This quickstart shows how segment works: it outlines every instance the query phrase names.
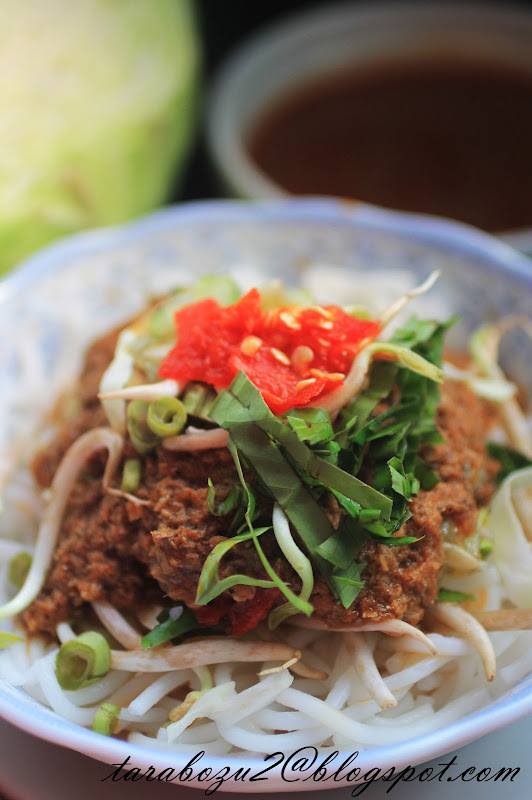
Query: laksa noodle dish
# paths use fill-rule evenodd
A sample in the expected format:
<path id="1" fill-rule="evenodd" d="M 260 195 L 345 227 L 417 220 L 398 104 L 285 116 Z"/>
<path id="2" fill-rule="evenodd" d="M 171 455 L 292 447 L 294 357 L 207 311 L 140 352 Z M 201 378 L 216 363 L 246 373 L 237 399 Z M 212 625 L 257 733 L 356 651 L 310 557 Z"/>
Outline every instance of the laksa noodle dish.
<path id="1" fill-rule="evenodd" d="M 91 344 L 77 385 L 60 399 L 27 469 L 15 466 L 5 485 L 1 532 L 0 675 L 67 720 L 131 742 L 211 754 L 288 752 L 307 745 L 353 751 L 394 743 L 434 731 L 491 702 L 532 670 L 531 438 L 522 396 L 498 364 L 499 341 L 512 326 L 531 332 L 530 320 L 517 315 L 477 329 L 460 356 L 447 351 L 444 336 L 457 319 L 424 319 L 407 311 L 412 298 L 439 291 L 434 274 L 373 316 L 365 308 L 323 304 L 307 290 L 270 283 L 244 292 L 229 276 L 210 275 L 153 302 L 142 313 Z M 14 504 L 36 522 L 33 548 L 23 543 Z"/>

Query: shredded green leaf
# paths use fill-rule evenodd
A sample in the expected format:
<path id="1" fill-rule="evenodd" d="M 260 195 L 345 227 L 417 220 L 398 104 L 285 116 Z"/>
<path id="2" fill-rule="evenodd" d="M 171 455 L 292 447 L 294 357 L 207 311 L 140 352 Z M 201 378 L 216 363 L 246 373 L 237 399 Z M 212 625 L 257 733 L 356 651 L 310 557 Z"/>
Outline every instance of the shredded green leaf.
<path id="1" fill-rule="evenodd" d="M 437 473 L 420 458 L 420 445 L 443 441 L 435 423 L 445 331 L 454 320 L 444 324 L 412 318 L 389 342 L 376 348 L 393 354 L 399 363 L 375 361 L 370 372 L 368 388 L 340 413 L 335 427 L 326 411 L 318 408 L 291 409 L 283 418 L 274 417 L 257 389 L 242 372 L 237 375 L 228 390 L 221 392 L 210 410 L 211 419 L 230 434 L 230 448 L 237 467 L 243 492 L 235 491 L 217 507 L 212 484 L 209 489 L 209 507 L 215 514 L 233 511 L 248 524 L 237 535 L 216 547 L 205 562 L 197 602 L 205 603 L 235 584 L 277 586 L 288 597 L 288 587 L 280 580 L 266 560 L 253 525 L 256 498 L 244 479 L 241 458 L 255 475 L 259 490 L 275 498 L 310 557 L 313 566 L 322 574 L 338 601 L 348 608 L 363 587 L 362 573 L 365 565 L 355 562 L 367 537 L 393 547 L 416 542 L 416 537 L 396 535 L 411 515 L 409 504 L 421 489 L 432 489 L 438 481 Z M 218 567 L 222 555 L 239 541 L 253 540 L 270 581 L 260 581 L 241 575 L 219 580 Z M 321 499 L 332 493 L 343 513 L 336 531 L 323 509 Z M 368 463 L 371 486 L 356 475 Z M 384 401 L 388 403 L 382 411 L 378 406 Z"/>
<path id="2" fill-rule="evenodd" d="M 231 488 L 224 501 L 216 504 L 216 498 L 215 487 L 209 477 L 208 482 L 207 506 L 210 513 L 216 516 L 225 516 L 240 507 L 244 498 L 244 494 L 241 487 L 234 485 Z"/>
<path id="3" fill-rule="evenodd" d="M 271 588 L 276 585 L 272 580 L 255 579 L 245 575 L 236 574 L 221 580 L 219 574 L 220 561 L 227 552 L 238 543 L 253 540 L 270 528 L 264 528 L 259 530 L 248 531 L 221 542 L 212 549 L 204 563 L 198 584 L 196 597 L 195 601 L 197 605 L 205 605 L 220 594 L 236 585 L 246 585 L 267 588 Z"/>

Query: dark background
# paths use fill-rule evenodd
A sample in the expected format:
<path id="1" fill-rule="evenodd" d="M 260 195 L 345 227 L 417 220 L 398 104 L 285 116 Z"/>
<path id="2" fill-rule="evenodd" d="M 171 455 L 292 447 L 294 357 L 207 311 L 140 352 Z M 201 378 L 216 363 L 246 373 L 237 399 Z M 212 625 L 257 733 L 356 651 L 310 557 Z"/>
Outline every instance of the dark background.
<path id="1" fill-rule="evenodd" d="M 251 34 L 268 24 L 305 9 L 327 5 L 326 0 L 248 0 L 244 3 L 240 0 L 196 0 L 197 15 L 203 47 L 204 99 L 210 80 L 226 57 Z M 176 190 L 171 200 L 191 200 L 219 196 L 219 190 L 211 170 L 202 135 L 201 120 L 198 130 L 198 138 L 182 183 Z M 358 0 L 346 0 L 351 3 Z"/>
<path id="2" fill-rule="evenodd" d="M 340 0 L 246 0 L 196 0 L 198 20 L 204 51 L 204 87 L 207 91 L 210 80 L 226 57 L 248 37 L 270 23 L 304 10 L 319 7 L 325 7 Z M 200 121 L 197 140 L 181 185 L 177 188 L 171 201 L 190 200 L 219 196 L 220 192 L 210 166 L 202 135 L 202 126 Z M 513 0 L 509 3 L 504 0 L 491 0 L 491 5 L 532 7 L 532 0 Z M 404 0 L 344 0 L 346 5 L 381 3 L 400 3 Z M 426 5 L 431 5 L 438 0 L 426 0 Z M 475 0 L 464 0 L 472 5 Z M 454 0 L 459 6 L 462 0 Z"/>

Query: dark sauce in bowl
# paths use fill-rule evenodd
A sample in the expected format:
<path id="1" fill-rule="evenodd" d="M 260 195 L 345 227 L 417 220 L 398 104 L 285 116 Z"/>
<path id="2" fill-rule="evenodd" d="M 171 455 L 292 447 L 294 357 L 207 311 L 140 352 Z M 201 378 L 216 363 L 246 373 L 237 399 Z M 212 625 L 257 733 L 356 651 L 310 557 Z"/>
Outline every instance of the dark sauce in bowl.
<path id="1" fill-rule="evenodd" d="M 494 233 L 532 225 L 532 69 L 492 62 L 427 58 L 350 69 L 313 82 L 286 96 L 258 120 L 248 140 L 249 153 L 258 166 L 289 193 L 335 195 L 402 210 L 435 214 L 461 220 Z"/>

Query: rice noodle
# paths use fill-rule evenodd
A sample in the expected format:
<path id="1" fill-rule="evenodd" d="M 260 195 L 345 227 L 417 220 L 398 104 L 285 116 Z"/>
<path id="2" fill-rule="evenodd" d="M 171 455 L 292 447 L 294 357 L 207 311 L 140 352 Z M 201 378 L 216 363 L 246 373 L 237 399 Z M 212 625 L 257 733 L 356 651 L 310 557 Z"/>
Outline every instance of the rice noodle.
<path id="1" fill-rule="evenodd" d="M 499 609 L 508 596 L 492 566 L 470 574 L 480 562 L 456 544 L 444 544 L 447 564 L 462 574 L 449 577 L 449 588 L 469 593 L 473 588 L 482 600 L 473 615 L 456 605 L 438 604 L 432 612 L 432 621 L 456 630 L 461 637 L 439 633 L 426 634 L 399 619 L 329 630 L 326 622 L 299 616 L 274 634 L 261 627 L 256 633 L 263 641 L 236 640 L 226 637 L 190 641 L 177 647 L 164 646 L 142 651 L 139 632 L 111 605 L 96 602 L 93 607 L 103 624 L 129 652 L 112 651 L 112 671 L 96 682 L 73 693 L 60 690 L 54 671 L 55 648 L 40 641 L 20 642 L 0 654 L 0 673 L 66 718 L 90 727 L 96 709 L 103 700 L 121 706 L 119 730 L 133 743 L 174 751 L 220 755 L 236 750 L 266 753 L 311 745 L 327 750 L 390 744 L 433 731 L 467 714 L 500 694 L 532 669 L 532 639 L 525 629 L 532 628 L 532 610 Z M 122 455 L 122 436 L 105 428 L 85 433 L 68 451 L 52 484 L 51 497 L 40 530 L 34 563 L 41 564 L 37 581 L 34 570 L 20 593 L 3 608 L 6 615 L 35 597 L 50 559 L 68 495 L 87 459 L 100 448 L 109 450 L 103 481 L 104 490 L 142 506 L 148 502 L 108 485 Z M 373 351 L 362 348 L 342 387 L 320 402 L 333 415 L 365 385 Z M 228 434 L 221 429 L 204 430 L 189 428 L 187 433 L 163 440 L 165 450 L 190 451 L 226 447 Z M 103 401 L 117 401 L 122 413 L 125 399 L 141 398 L 148 401 L 160 396 L 178 395 L 179 387 L 173 380 L 124 388 L 102 394 Z M 529 428 L 516 404 L 508 399 L 502 410 L 509 437 L 520 449 L 532 451 Z M 13 503 L 22 506 L 29 522 L 39 513 L 42 500 L 29 481 L 11 486 Z M 434 273 L 423 285 L 404 295 L 379 316 L 383 328 L 412 298 L 426 291 L 436 278 Z M 1 539 L 0 560 L 5 562 L 29 546 Z M 155 627 L 161 606 L 138 611 L 139 624 L 148 629 Z M 498 374 L 483 381 L 485 389 L 510 393 L 511 386 Z M 56 629 L 61 643 L 75 637 L 71 625 L 61 622 Z M 495 676 L 495 652 L 501 664 L 497 677 L 486 687 L 478 655 L 480 651 L 487 678 Z M 212 665 L 212 687 L 198 677 L 197 670 Z M 164 727 L 177 702 L 181 718 Z M 490 637 L 484 630 L 499 631 Z"/>
<path id="2" fill-rule="evenodd" d="M 38 677 L 39 683 L 49 705 L 54 711 L 64 718 L 80 725 L 91 726 L 98 707 L 79 707 L 70 702 L 65 693 L 61 688 L 57 681 L 55 673 L 55 663 L 56 651 L 54 651 L 40 661 L 38 673 Z"/>
<path id="3" fill-rule="evenodd" d="M 131 702 L 128 707 L 130 712 L 140 717 L 155 704 L 165 697 L 168 693 L 189 682 L 191 677 L 191 672 L 188 670 L 180 670 L 178 671 L 164 674 L 157 678 L 133 700 Z"/>

